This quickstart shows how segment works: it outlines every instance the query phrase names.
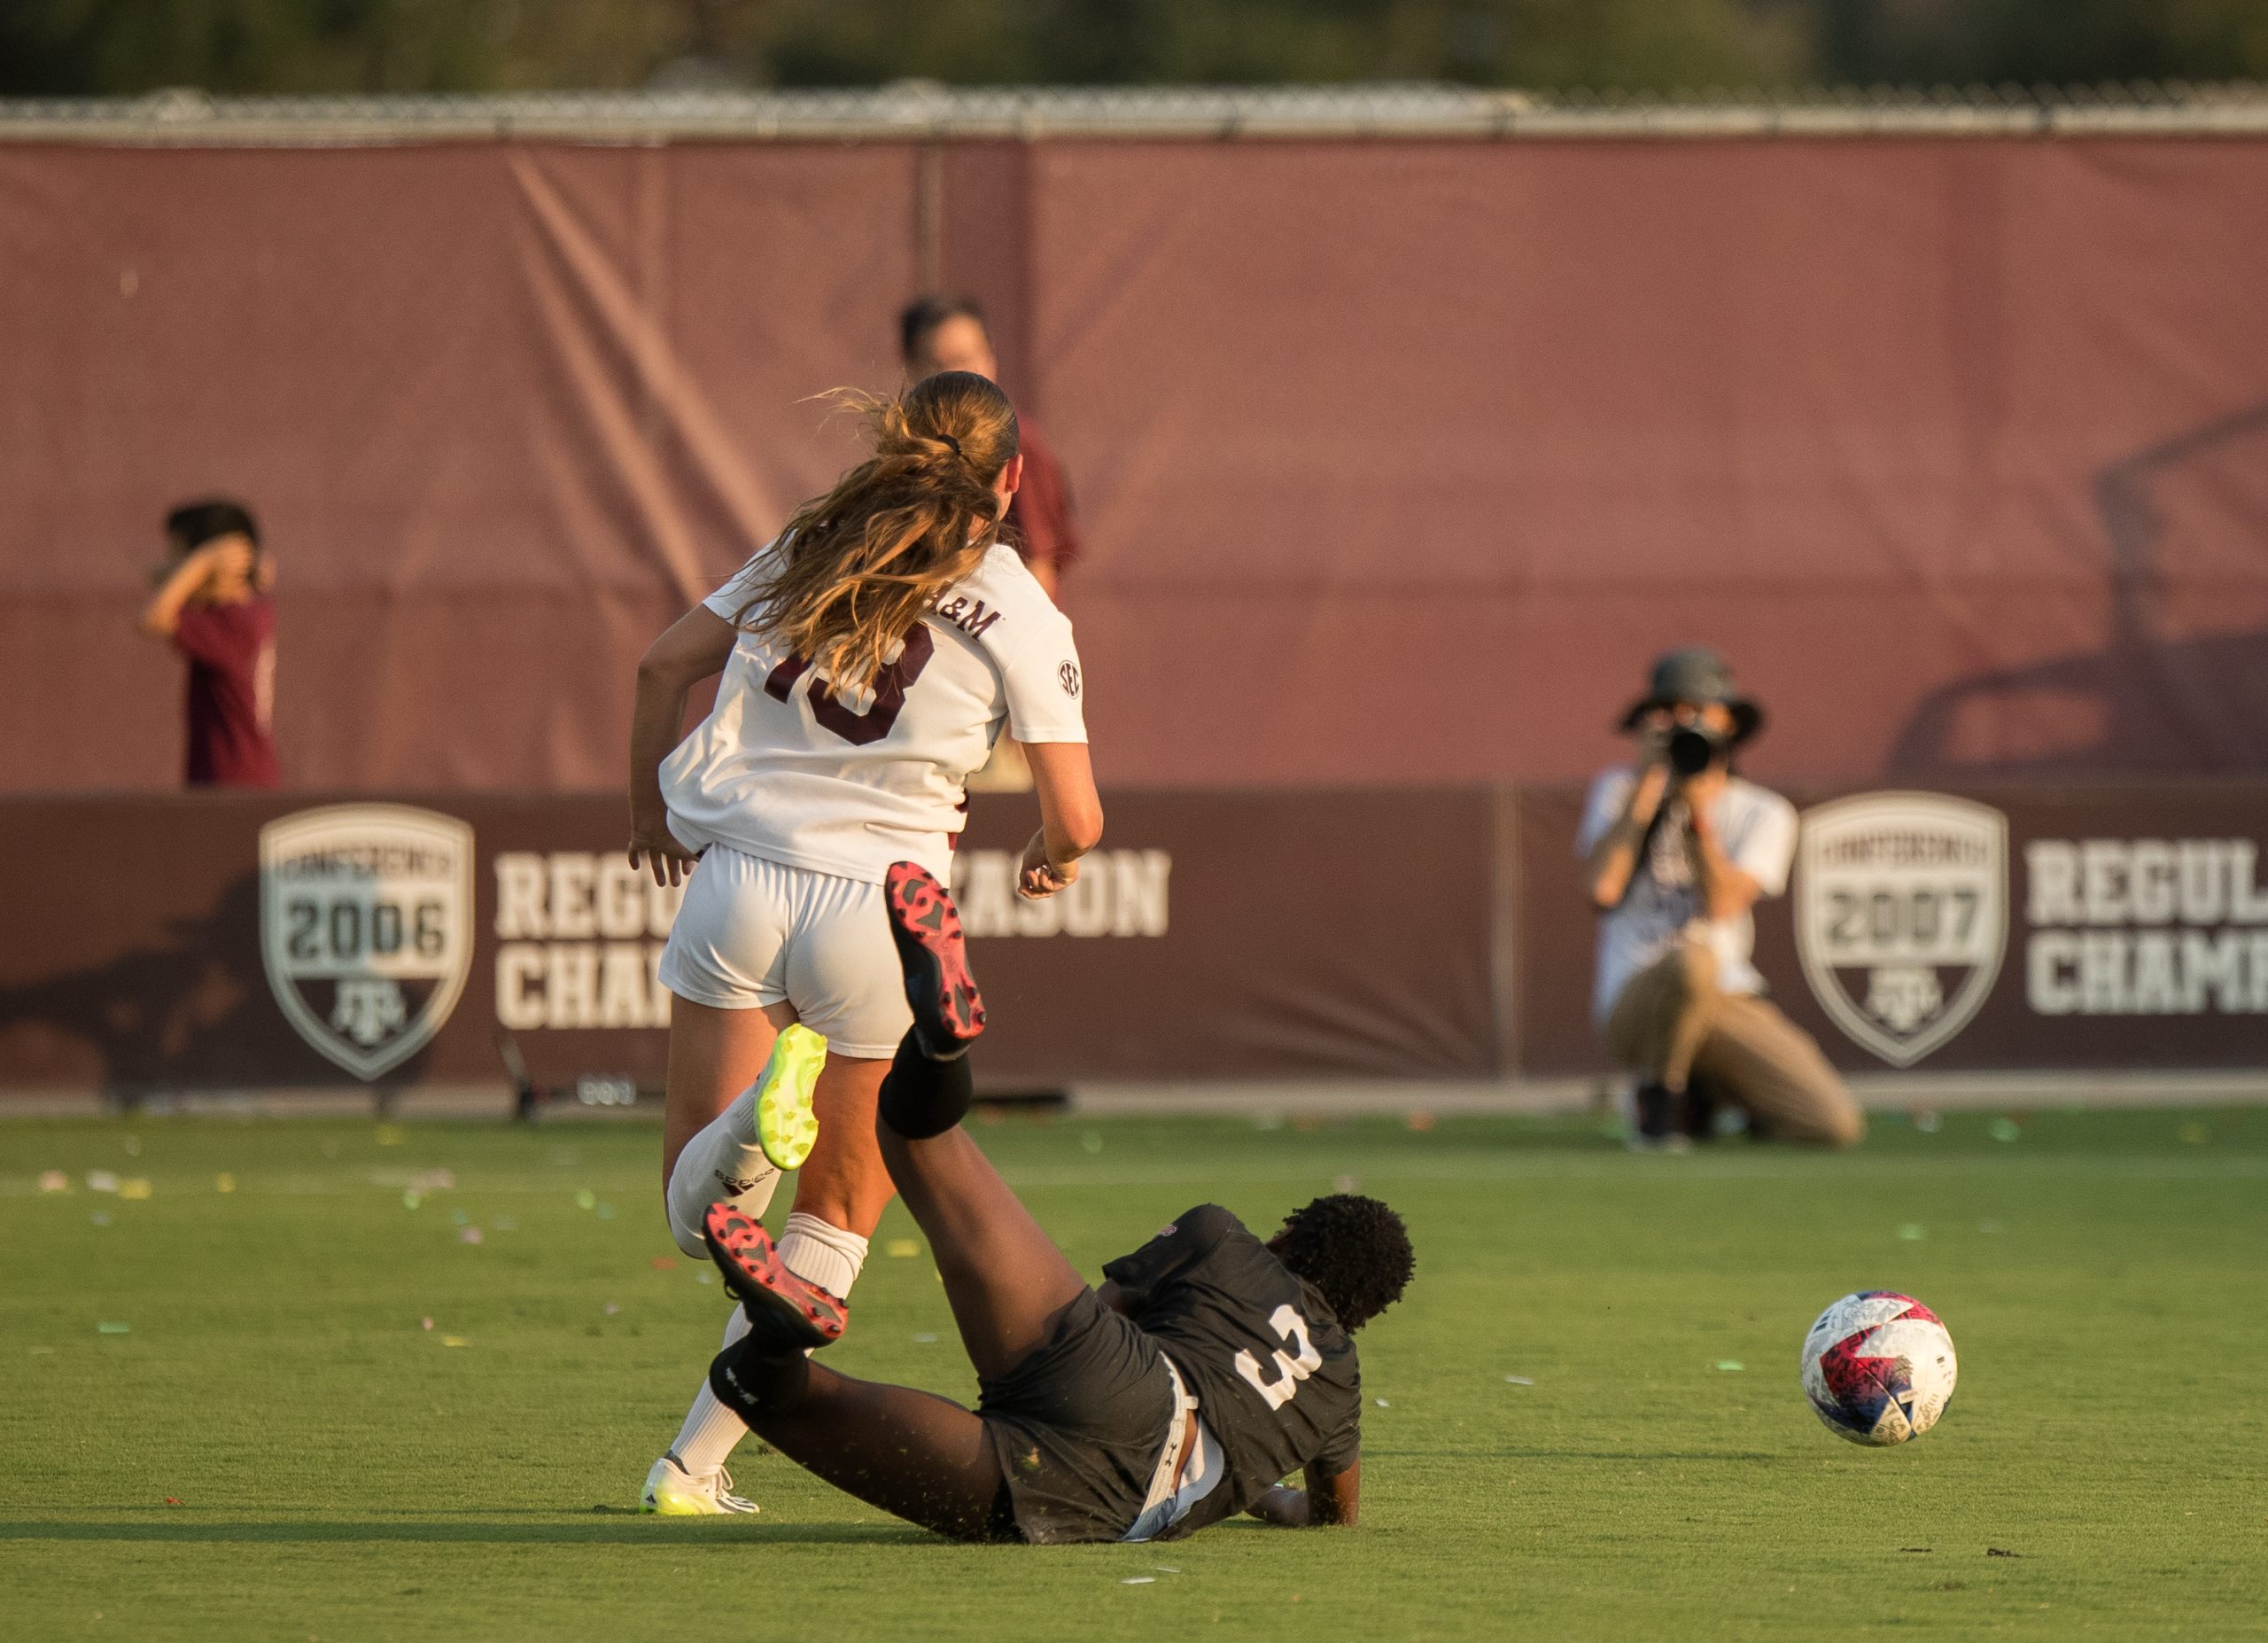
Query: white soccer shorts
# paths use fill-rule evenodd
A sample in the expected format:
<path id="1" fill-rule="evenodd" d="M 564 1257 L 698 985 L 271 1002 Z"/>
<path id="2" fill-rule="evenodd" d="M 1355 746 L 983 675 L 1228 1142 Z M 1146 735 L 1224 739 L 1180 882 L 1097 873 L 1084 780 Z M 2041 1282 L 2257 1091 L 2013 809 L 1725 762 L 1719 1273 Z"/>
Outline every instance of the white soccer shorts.
<path id="1" fill-rule="evenodd" d="M 826 1037 L 830 1055 L 888 1061 L 913 1022 L 885 907 L 884 886 L 812 871 L 712 845 L 694 870 L 658 969 L 660 981 L 679 997 L 718 1008 L 743 1009 L 788 1001 L 804 1025 Z"/>

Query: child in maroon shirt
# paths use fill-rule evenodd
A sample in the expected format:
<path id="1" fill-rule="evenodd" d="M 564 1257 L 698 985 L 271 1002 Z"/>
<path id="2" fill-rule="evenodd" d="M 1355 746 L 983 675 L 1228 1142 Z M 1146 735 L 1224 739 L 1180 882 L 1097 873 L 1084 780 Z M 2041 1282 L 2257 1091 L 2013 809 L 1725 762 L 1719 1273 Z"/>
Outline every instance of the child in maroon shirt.
<path id="1" fill-rule="evenodd" d="M 190 786 L 275 787 L 279 779 L 271 729 L 275 654 L 271 560 L 260 549 L 257 527 L 248 510 L 233 502 L 215 501 L 177 508 L 166 520 L 172 560 L 142 619 L 143 630 L 153 638 L 170 640 L 188 660 L 186 780 Z"/>

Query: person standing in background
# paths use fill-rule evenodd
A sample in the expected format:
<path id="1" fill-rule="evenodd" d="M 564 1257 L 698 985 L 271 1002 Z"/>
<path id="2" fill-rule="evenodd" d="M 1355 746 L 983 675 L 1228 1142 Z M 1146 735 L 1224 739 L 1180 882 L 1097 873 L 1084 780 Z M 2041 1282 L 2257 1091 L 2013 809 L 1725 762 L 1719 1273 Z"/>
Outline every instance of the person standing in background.
<path id="1" fill-rule="evenodd" d="M 1006 518 L 1007 537 L 1051 599 L 1060 599 L 1060 575 L 1078 558 L 1081 548 L 1068 480 L 1057 456 L 1028 413 L 1017 407 L 1025 476 Z M 946 370 L 968 371 L 998 383 L 998 366 L 981 307 L 972 299 L 926 296 L 911 304 L 900 316 L 901 353 L 910 385 Z"/>
<path id="2" fill-rule="evenodd" d="M 272 732 L 275 659 L 272 557 L 260 547 L 258 526 L 248 509 L 233 500 L 214 499 L 180 506 L 166 516 L 168 557 L 158 573 L 159 586 L 140 616 L 141 631 L 154 640 L 170 642 L 189 662 L 186 692 L 186 783 L 190 786 L 275 788 L 280 780 Z"/>
<path id="3" fill-rule="evenodd" d="M 1056 455 L 1032 419 L 1019 408 L 1017 413 L 1025 476 L 1006 517 L 1003 540 L 1014 547 L 1050 600 L 1060 602 L 1061 576 L 1082 550 L 1068 480 Z M 928 295 L 911 303 L 900 315 L 901 355 L 909 386 L 944 371 L 967 371 L 998 384 L 998 365 L 983 312 L 974 298 Z M 1032 776 L 1020 744 L 1003 734 L 986 765 L 968 779 L 972 792 L 1024 792 L 1032 789 Z"/>

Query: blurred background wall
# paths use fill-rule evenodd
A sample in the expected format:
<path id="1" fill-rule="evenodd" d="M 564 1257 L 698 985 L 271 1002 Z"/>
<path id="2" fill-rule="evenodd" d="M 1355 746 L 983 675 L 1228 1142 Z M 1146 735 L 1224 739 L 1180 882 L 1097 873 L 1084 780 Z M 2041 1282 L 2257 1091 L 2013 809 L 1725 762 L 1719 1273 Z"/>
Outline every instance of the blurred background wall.
<path id="1" fill-rule="evenodd" d="M 1728 650 L 1776 720 L 1751 761 L 1760 775 L 1818 781 L 2249 772 L 2268 763 L 2268 145 L 2208 138 L 1580 142 L 442 143 L 283 149 L 0 144 L 0 785 L 11 790 L 163 789 L 177 775 L 176 663 L 130 631 L 167 505 L 214 489 L 252 499 L 282 565 L 277 722 L 287 782 L 302 789 L 614 789 L 635 654 L 853 455 L 806 397 L 839 384 L 895 385 L 894 311 L 925 284 L 971 291 L 992 306 L 1010 388 L 1051 432 L 1076 481 L 1090 550 L 1066 592 L 1089 665 L 1099 767 L 1117 786 L 1457 782 L 1579 777 L 1612 751 L 1607 726 L 1656 650 L 1703 636 Z"/>

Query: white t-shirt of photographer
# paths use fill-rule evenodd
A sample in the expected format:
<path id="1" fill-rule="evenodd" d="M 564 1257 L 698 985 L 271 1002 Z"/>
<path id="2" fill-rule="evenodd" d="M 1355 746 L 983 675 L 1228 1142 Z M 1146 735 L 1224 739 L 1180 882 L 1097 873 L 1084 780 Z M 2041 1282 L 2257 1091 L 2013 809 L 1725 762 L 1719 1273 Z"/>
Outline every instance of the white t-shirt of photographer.
<path id="1" fill-rule="evenodd" d="M 1603 1025 L 1629 979 L 1664 958 L 1690 925 L 1718 957 L 1720 986 L 1728 993 L 1754 994 L 1767 989 L 1752 962 L 1754 920 L 1746 911 L 1735 919 L 1710 921 L 1704 915 L 1687 833 L 1685 800 L 1668 798 L 1622 903 L 1600 916 L 1594 994 L 1594 1018 Z M 1735 775 L 1727 781 L 1711 817 L 1728 859 L 1757 883 L 1764 897 L 1777 897 L 1786 889 L 1798 834 L 1798 814 L 1792 805 L 1777 794 Z M 1622 814 L 1636 778 L 1634 768 L 1619 767 L 1603 772 L 1590 785 L 1575 852 L 1583 860 Z"/>

